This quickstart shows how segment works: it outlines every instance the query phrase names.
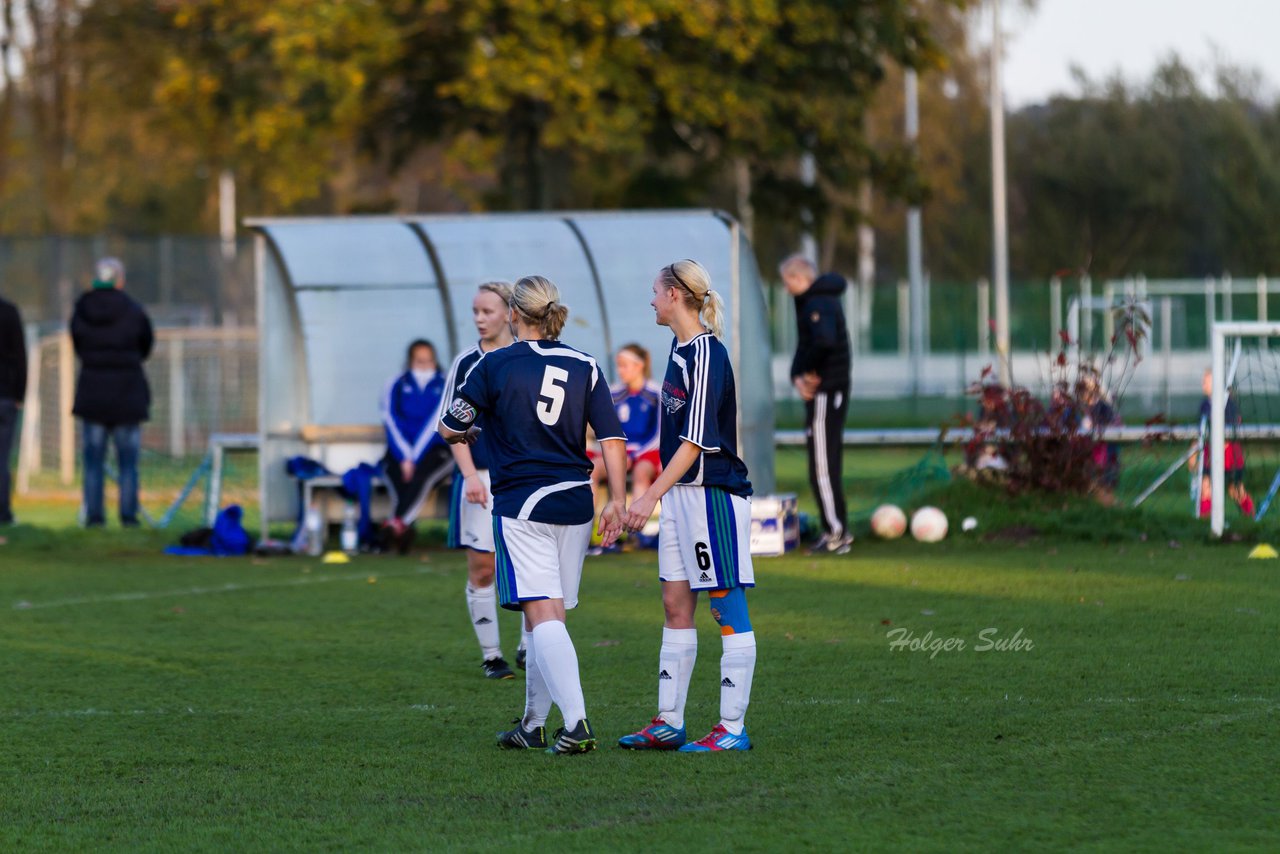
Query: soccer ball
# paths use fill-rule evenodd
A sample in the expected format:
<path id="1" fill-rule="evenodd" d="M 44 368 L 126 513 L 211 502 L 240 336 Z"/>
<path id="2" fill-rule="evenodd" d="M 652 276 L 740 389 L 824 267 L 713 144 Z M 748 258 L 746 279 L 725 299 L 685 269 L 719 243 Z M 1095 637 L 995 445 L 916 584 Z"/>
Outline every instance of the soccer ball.
<path id="1" fill-rule="evenodd" d="M 871 517 L 870 524 L 875 535 L 883 539 L 895 539 L 902 536 L 905 532 L 907 527 L 907 519 L 905 513 L 897 506 L 890 504 L 884 504 L 876 508 Z"/>
<path id="2" fill-rule="evenodd" d="M 937 542 L 945 538 L 948 530 L 948 522 L 944 513 L 936 507 L 926 506 L 917 510 L 912 517 L 910 527 L 912 536 L 920 542 L 931 543 Z"/>

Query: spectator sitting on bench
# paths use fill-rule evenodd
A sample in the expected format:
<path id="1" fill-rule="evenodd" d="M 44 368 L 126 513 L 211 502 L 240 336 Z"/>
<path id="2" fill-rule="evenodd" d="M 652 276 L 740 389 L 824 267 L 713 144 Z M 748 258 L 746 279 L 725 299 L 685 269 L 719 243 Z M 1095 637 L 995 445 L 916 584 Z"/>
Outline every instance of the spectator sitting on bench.
<path id="1" fill-rule="evenodd" d="M 414 522 L 426 497 L 452 470 L 454 463 L 447 445 L 436 430 L 445 380 L 438 367 L 436 351 L 431 342 L 419 338 L 409 345 L 406 369 L 388 382 L 382 398 L 381 413 L 387 440 L 387 453 L 379 464 L 395 504 L 392 517 L 384 524 L 380 541 L 384 548 L 395 547 L 402 555 L 408 551 L 414 535 Z"/>

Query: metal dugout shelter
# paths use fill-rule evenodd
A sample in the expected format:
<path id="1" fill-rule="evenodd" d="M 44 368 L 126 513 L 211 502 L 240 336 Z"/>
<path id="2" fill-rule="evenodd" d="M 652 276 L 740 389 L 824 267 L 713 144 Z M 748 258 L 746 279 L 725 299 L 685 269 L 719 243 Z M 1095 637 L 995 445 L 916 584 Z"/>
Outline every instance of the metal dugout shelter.
<path id="1" fill-rule="evenodd" d="M 389 378 L 402 369 L 405 347 L 416 337 L 434 342 L 443 368 L 475 338 L 470 305 L 477 286 L 484 281 L 541 274 L 556 282 L 571 313 L 561 340 L 595 356 L 611 381 L 616 379 L 612 353 L 630 341 L 650 349 L 657 378 L 664 373 L 672 335 L 654 323 L 650 286 L 659 269 L 672 261 L 691 257 L 705 266 L 726 305 L 725 341 L 734 363 L 739 396 L 739 428 L 744 457 L 757 495 L 774 491 L 774 413 L 767 314 L 763 283 L 750 245 L 734 218 L 713 210 L 250 219 L 245 223 L 254 231 L 259 361 L 260 492 L 264 535 L 269 524 L 297 519 L 297 488 L 283 468 L 288 457 L 300 454 L 324 459 L 335 470 L 362 460 L 373 463 L 381 393 Z M 345 439 L 362 459 L 324 454 Z"/>

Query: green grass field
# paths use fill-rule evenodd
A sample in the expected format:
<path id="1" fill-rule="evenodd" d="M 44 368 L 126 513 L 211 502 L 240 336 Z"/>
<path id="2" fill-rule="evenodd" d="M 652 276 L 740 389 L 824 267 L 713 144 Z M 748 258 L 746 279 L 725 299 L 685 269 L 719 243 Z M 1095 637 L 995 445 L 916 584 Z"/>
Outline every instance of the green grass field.
<path id="1" fill-rule="evenodd" d="M 173 533 L 58 528 L 66 507 L 54 502 L 27 507 L 0 554 L 0 711 L 6 758 L 0 765 L 0 850 L 532 850 L 813 850 L 1039 848 L 1273 850 L 1280 846 L 1275 733 L 1280 692 L 1272 645 L 1280 627 L 1279 563 L 1244 559 L 1249 547 L 1134 531 L 1099 542 L 1071 534 L 1103 516 L 1073 504 L 1038 537 L 957 535 L 937 546 L 860 541 L 850 557 L 760 559 L 751 607 L 761 650 L 748 724 L 756 750 L 728 756 L 638 755 L 607 747 L 590 756 L 566 758 L 499 752 L 491 737 L 522 709 L 523 683 L 484 681 L 462 600 L 463 561 L 444 551 L 326 566 L 313 559 L 177 559 L 156 553 Z M 653 712 L 661 611 L 653 557 L 636 553 L 588 560 L 581 607 L 570 616 L 592 721 L 606 742 L 646 722 Z M 719 642 L 706 612 L 688 714 L 699 735 L 717 719 Z M 850 491 L 864 495 L 909 455 L 852 459 Z M 934 496 L 955 518 L 980 499 L 962 484 Z M 919 640 L 963 639 L 965 649 L 913 651 L 890 644 L 908 633 Z M 1015 523 L 1025 509 L 991 504 L 979 532 Z M 1032 648 L 979 651 L 983 631 Z M 796 486 L 796 456 L 782 455 L 783 481 Z M 509 656 L 514 647 L 516 617 L 502 623 Z"/>

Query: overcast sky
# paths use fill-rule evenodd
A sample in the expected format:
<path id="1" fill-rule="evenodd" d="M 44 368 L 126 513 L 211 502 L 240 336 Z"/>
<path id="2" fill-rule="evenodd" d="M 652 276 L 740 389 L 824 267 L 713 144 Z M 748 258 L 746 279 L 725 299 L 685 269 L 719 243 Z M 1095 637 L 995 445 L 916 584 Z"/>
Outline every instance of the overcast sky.
<path id="1" fill-rule="evenodd" d="M 1069 68 L 1078 63 L 1094 80 L 1119 70 L 1128 80 L 1145 80 L 1161 59 L 1174 50 L 1195 70 L 1207 70 L 1216 52 L 1232 64 L 1257 68 L 1267 80 L 1267 94 L 1274 97 L 1280 87 L 1280 0 L 1040 0 L 1038 11 L 1028 14 L 1017 9 L 1017 0 L 1005 0 L 1003 16 L 1006 39 L 1005 91 L 1010 108 L 1044 100 L 1053 93 L 1075 91 Z M 981 40 L 989 41 L 990 17 L 979 22 Z"/>

